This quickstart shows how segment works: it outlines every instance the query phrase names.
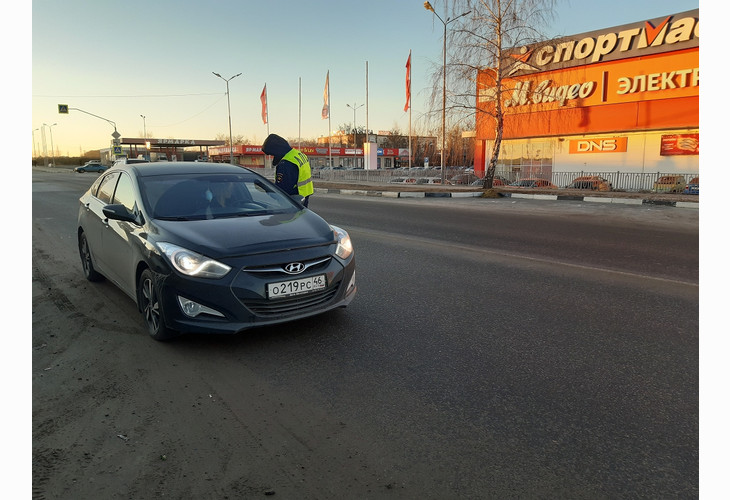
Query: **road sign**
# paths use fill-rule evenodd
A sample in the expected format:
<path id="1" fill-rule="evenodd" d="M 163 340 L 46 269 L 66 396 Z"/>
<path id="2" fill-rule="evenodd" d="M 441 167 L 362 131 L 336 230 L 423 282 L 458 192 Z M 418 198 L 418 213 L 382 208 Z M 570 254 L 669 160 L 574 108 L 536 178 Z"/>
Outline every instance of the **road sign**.
<path id="1" fill-rule="evenodd" d="M 123 155 L 123 151 L 121 146 L 113 146 L 113 153 L 116 157 L 117 156 Z"/>
<path id="2" fill-rule="evenodd" d="M 59 114 L 68 114 L 69 110 L 68 105 L 66 104 L 58 104 L 58 110 Z"/>

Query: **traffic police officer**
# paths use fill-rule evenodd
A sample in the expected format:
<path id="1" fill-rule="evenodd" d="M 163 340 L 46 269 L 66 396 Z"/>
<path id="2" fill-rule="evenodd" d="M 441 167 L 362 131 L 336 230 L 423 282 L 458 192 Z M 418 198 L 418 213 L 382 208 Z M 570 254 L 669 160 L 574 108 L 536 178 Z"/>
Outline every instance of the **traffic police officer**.
<path id="1" fill-rule="evenodd" d="M 302 204 L 307 208 L 309 196 L 314 192 L 310 165 L 307 156 L 299 150 L 292 148 L 285 139 L 275 134 L 270 134 L 263 143 L 262 150 L 265 154 L 273 156 L 273 164 L 276 168 L 275 183 L 291 196 L 300 196 Z"/>

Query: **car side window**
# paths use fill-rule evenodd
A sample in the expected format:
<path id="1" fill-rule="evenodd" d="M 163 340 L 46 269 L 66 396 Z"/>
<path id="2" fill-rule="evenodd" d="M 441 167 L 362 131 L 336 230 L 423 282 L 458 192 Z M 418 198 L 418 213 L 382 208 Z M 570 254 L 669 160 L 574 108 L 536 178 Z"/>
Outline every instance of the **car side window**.
<path id="1" fill-rule="evenodd" d="M 120 204 L 124 206 L 130 214 L 134 212 L 135 204 L 134 189 L 131 180 L 127 174 L 122 173 L 119 178 L 114 194 L 113 203 L 116 204 Z"/>
<path id="2" fill-rule="evenodd" d="M 99 200 L 106 204 L 110 204 L 112 199 L 112 195 L 114 191 L 115 184 L 119 174 L 116 172 L 105 176 L 102 180 L 100 184 L 96 195 Z"/>
<path id="3" fill-rule="evenodd" d="M 97 194 L 98 188 L 102 181 L 103 177 L 99 176 L 94 182 L 90 188 L 90 193 L 94 196 L 98 195 Z"/>

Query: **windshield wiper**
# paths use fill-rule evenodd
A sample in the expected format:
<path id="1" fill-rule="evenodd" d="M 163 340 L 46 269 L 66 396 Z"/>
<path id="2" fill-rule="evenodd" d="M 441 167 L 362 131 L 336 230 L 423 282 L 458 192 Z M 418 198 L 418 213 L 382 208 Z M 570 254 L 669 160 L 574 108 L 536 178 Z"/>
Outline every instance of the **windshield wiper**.
<path id="1" fill-rule="evenodd" d="M 184 216 L 169 216 L 165 217 L 156 217 L 157 220 L 170 221 L 185 221 L 198 220 L 202 220 L 200 219 L 202 218 L 198 217 L 193 218 Z"/>

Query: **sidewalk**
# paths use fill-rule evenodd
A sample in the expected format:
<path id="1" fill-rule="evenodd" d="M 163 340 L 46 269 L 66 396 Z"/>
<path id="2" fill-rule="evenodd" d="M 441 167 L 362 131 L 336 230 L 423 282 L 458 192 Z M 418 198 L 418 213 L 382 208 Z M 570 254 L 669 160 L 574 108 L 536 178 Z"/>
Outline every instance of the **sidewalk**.
<path id="1" fill-rule="evenodd" d="M 532 191 L 524 189 L 496 188 L 489 192 L 470 186 L 410 186 L 367 184 L 350 184 L 315 180 L 315 193 L 351 195 L 397 198 L 455 198 L 459 197 L 514 198 L 559 201 L 577 201 L 634 205 L 657 205 L 681 208 L 699 209 L 699 196 L 665 193 L 597 192 L 586 193 L 581 191 L 570 191 L 565 189 Z"/>

